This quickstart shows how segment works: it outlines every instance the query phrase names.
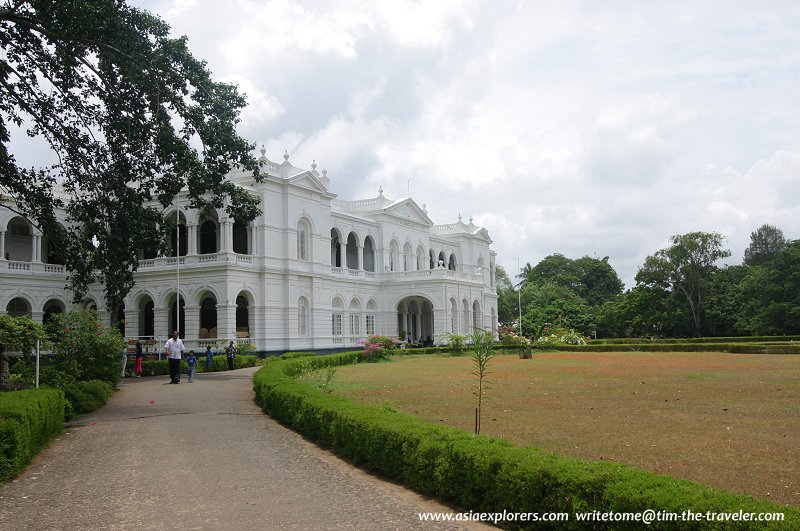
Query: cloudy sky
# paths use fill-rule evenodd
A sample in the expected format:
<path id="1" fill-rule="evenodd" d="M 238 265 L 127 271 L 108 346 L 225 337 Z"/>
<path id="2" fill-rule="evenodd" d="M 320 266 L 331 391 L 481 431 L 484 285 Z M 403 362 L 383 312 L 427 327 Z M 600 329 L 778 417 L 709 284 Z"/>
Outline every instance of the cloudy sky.
<path id="1" fill-rule="evenodd" d="M 551 253 L 609 258 L 628 288 L 645 257 L 666 246 L 668 236 L 697 230 L 722 232 L 733 255 L 729 262 L 740 262 L 751 232 L 764 223 L 776 224 L 792 240 L 800 237 L 800 3 L 793 1 L 603 1 L 293 0 L 135 0 L 130 3 L 158 14 L 180 35 L 187 35 L 193 54 L 206 60 L 217 79 L 238 84 L 249 100 L 239 132 L 267 150 L 268 158 L 279 161 L 287 149 L 295 166 L 309 167 L 313 159 L 330 173 L 332 190 L 345 200 L 374 197 L 381 185 L 392 199 L 410 195 L 420 204 L 426 204 L 434 223 L 453 223 L 460 214 L 489 229 L 500 264 L 515 275 L 518 262 L 535 264 Z"/>

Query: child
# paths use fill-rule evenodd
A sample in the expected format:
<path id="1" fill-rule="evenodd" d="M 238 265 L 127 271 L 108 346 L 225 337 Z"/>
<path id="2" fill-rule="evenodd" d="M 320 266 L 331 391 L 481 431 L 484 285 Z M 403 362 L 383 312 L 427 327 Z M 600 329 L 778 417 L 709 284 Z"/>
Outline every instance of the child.
<path id="1" fill-rule="evenodd" d="M 192 384 L 197 362 L 197 358 L 195 354 L 194 350 L 190 350 L 188 355 L 186 359 L 188 370 L 188 382 Z"/>
<path id="2" fill-rule="evenodd" d="M 141 377 L 143 370 L 142 364 L 143 358 L 143 349 L 140 341 L 136 341 L 135 360 L 135 367 L 134 371 L 135 373 L 135 377 Z"/>
<path id="3" fill-rule="evenodd" d="M 213 354 L 210 346 L 207 346 L 205 353 L 205 371 L 207 372 L 211 372 L 212 370 L 213 358 Z"/>

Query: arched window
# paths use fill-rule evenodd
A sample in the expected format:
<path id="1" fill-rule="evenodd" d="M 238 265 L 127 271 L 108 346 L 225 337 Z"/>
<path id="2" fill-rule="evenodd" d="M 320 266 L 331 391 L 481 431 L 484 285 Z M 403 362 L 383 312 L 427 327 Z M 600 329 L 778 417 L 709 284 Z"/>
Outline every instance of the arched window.
<path id="1" fill-rule="evenodd" d="M 374 272 L 375 270 L 375 246 L 373 238 L 371 236 L 367 236 L 364 243 L 363 252 L 363 266 L 365 271 Z"/>
<path id="2" fill-rule="evenodd" d="M 360 312 L 360 304 L 358 300 L 354 299 L 350 302 L 349 313 L 350 335 L 352 338 L 356 338 L 361 335 L 360 324 L 361 319 Z"/>
<path id="3" fill-rule="evenodd" d="M 247 225 L 241 221 L 235 220 L 233 224 L 233 252 L 237 254 L 249 254 L 249 238 Z"/>
<path id="4" fill-rule="evenodd" d="M 348 269 L 357 270 L 358 268 L 358 247 L 356 234 L 352 232 L 348 235 L 346 249 L 347 267 Z"/>
<path id="5" fill-rule="evenodd" d="M 306 297 L 301 297 L 298 301 L 298 334 L 301 338 L 307 336 L 308 332 L 308 303 Z"/>
<path id="6" fill-rule="evenodd" d="M 249 326 L 249 301 L 245 296 L 240 294 L 236 299 L 236 336 L 241 338 L 250 337 Z"/>
<path id="7" fill-rule="evenodd" d="M 142 301 L 139 306 L 139 336 L 154 337 L 154 327 L 155 321 L 154 308 L 154 304 L 151 298 L 148 297 Z"/>
<path id="8" fill-rule="evenodd" d="M 456 271 L 456 259 L 455 254 L 451 254 L 449 259 L 448 268 L 449 270 Z"/>
<path id="9" fill-rule="evenodd" d="M 342 267 L 341 242 L 338 231 L 335 229 L 331 229 L 331 265 L 334 267 Z"/>
<path id="10" fill-rule="evenodd" d="M 337 296 L 332 303 L 332 334 L 334 343 L 342 343 L 342 337 L 343 306 L 343 302 Z"/>
<path id="11" fill-rule="evenodd" d="M 444 251 L 440 252 L 438 256 L 437 267 L 439 267 L 444 268 L 446 264 L 446 258 L 444 252 L 442 252 Z"/>
<path id="12" fill-rule="evenodd" d="M 31 308 L 27 301 L 20 297 L 16 297 L 10 301 L 7 305 L 6 309 L 6 313 L 14 317 L 31 316 Z"/>
<path id="13" fill-rule="evenodd" d="M 44 305 L 43 318 L 43 324 L 47 324 L 53 317 L 54 315 L 59 314 L 64 312 L 65 308 L 64 304 L 62 302 L 55 299 L 51 299 Z"/>
<path id="14" fill-rule="evenodd" d="M 434 251 L 432 249 L 430 250 L 429 251 L 429 269 L 435 269 L 436 266 L 435 261 Z"/>
<path id="15" fill-rule="evenodd" d="M 203 222 L 200 227 L 200 254 L 212 254 L 218 251 L 217 241 L 218 227 L 215 221 L 209 219 Z"/>
<path id="16" fill-rule="evenodd" d="M 309 228 L 307 222 L 304 220 L 300 220 L 296 228 L 297 234 L 297 260 L 309 260 L 308 244 L 309 246 Z"/>
<path id="17" fill-rule="evenodd" d="M 390 264 L 389 262 L 390 270 L 393 272 L 397 270 L 397 262 L 399 251 L 399 246 L 397 242 L 393 240 L 390 244 L 389 252 L 390 256 L 389 255 Z"/>
<path id="18" fill-rule="evenodd" d="M 375 334 L 375 315 L 377 311 L 376 303 L 372 299 L 367 303 L 366 310 L 367 312 L 365 320 L 366 322 L 366 334 L 370 336 Z"/>
<path id="19" fill-rule="evenodd" d="M 473 329 L 483 329 L 482 317 L 479 303 L 476 299 L 473 304 L 472 310 L 473 314 Z"/>
<path id="20" fill-rule="evenodd" d="M 216 338 L 218 333 L 217 326 L 217 300 L 212 296 L 208 296 L 202 300 L 200 311 L 200 325 L 199 338 Z"/>
<path id="21" fill-rule="evenodd" d="M 451 299 L 451 333 L 458 333 L 458 312 L 457 303 L 455 299 Z"/>
<path id="22" fill-rule="evenodd" d="M 420 245 L 416 252 L 416 270 L 421 270 L 425 269 L 425 255 L 424 250 Z"/>
<path id="23" fill-rule="evenodd" d="M 412 264 L 412 249 L 410 244 L 406 243 L 403 250 L 402 263 L 403 261 L 403 271 L 410 271 Z"/>

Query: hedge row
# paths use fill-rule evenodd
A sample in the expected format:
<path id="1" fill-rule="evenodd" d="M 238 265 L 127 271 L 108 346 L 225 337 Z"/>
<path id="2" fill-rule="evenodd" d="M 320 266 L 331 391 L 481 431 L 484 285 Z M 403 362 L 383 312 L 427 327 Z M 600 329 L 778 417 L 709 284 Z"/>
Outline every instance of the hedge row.
<path id="1" fill-rule="evenodd" d="M 687 481 L 662 476 L 614 463 L 585 461 L 557 456 L 528 447 L 518 447 L 507 442 L 425 422 L 380 406 L 353 403 L 340 396 L 327 394 L 293 379 L 290 375 L 297 370 L 297 359 L 268 364 L 254 375 L 254 387 L 258 403 L 272 417 L 356 464 L 406 485 L 426 495 L 434 496 L 464 510 L 479 512 L 576 512 L 595 511 L 640 512 L 648 509 L 681 513 L 688 510 L 699 512 L 784 512 L 785 520 L 772 526 L 781 529 L 800 529 L 800 509 L 782 507 L 771 503 L 720 491 Z M 359 352 L 315 358 L 312 362 L 319 366 L 348 364 L 357 361 Z M 691 522 L 691 529 L 718 529 L 717 523 Z M 614 522 L 615 529 L 640 528 L 641 522 Z M 572 517 L 570 522 L 558 522 L 558 528 L 586 528 Z M 764 529 L 764 523 L 741 522 L 740 529 Z M 675 523 L 653 522 L 651 528 L 676 528 Z M 535 529 L 549 528 L 540 521 Z"/>
<path id="2" fill-rule="evenodd" d="M 662 344 L 600 344 L 578 345 L 548 345 L 543 349 L 548 350 L 575 352 L 624 352 L 628 351 L 635 352 L 720 352 L 762 354 L 800 354 L 800 344 L 759 344 L 709 343 L 687 343 L 675 344 L 666 343 Z"/>
<path id="3" fill-rule="evenodd" d="M 142 366 L 143 371 L 141 375 L 146 376 L 169 375 L 169 366 L 166 358 L 161 360 L 157 360 L 143 361 Z M 258 360 L 257 356 L 248 356 L 237 355 L 234 359 L 234 368 L 236 369 L 255 366 Z M 216 355 L 213 359 L 211 372 L 216 372 L 228 370 L 226 355 Z M 205 372 L 205 355 L 197 356 L 198 360 L 196 368 L 196 373 L 200 373 Z M 126 376 L 133 376 L 133 367 L 129 360 L 126 370 Z M 181 364 L 181 372 L 186 375 L 188 368 L 185 359 Z"/>
<path id="4" fill-rule="evenodd" d="M 65 398 L 62 390 L 50 389 L 33 389 L 0 393 L 0 481 L 13 477 L 23 470 L 38 452 L 50 443 L 63 429 L 65 406 Z"/>
<path id="5" fill-rule="evenodd" d="M 712 337 L 690 338 L 652 339 L 654 338 L 621 338 L 595 339 L 589 340 L 589 345 L 602 344 L 651 344 L 714 343 L 721 344 L 734 343 L 763 343 L 767 342 L 776 343 L 785 343 L 795 341 L 800 341 L 800 336 L 741 336 L 739 337 Z"/>

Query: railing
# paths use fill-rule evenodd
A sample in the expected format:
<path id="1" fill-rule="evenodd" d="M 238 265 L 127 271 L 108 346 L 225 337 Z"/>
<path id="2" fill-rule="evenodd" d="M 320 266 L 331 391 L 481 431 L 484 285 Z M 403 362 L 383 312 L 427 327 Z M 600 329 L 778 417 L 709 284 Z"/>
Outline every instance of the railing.
<path id="1" fill-rule="evenodd" d="M 53 275 L 62 275 L 66 273 L 65 266 L 57 264 L 51 264 L 39 262 L 12 261 L 0 260 L 0 272 L 6 270 L 17 274 L 21 273 L 34 275 L 38 274 Z"/>

